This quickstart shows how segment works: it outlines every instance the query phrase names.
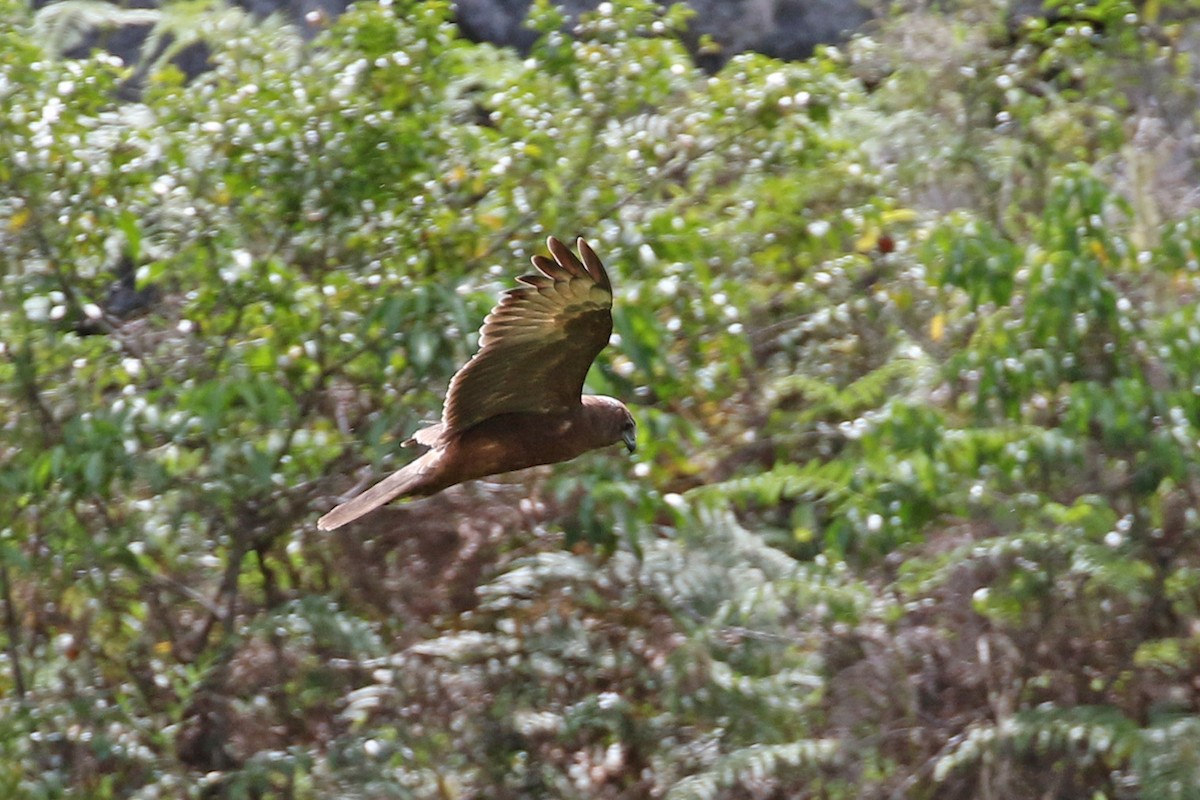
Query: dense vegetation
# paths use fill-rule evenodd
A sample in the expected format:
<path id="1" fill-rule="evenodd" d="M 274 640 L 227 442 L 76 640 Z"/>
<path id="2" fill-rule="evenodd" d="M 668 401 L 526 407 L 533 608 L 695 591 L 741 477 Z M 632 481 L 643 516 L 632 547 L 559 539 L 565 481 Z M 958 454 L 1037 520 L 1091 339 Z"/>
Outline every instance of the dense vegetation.
<path id="1" fill-rule="evenodd" d="M 213 71 L 186 86 L 165 61 L 136 103 L 117 99 L 129 70 L 110 59 L 60 60 L 25 7 L 0 1 L 0 794 L 6 797 L 719 798 L 1200 798 L 1200 226 L 1196 190 L 1196 32 L 1182 6 L 1108 1 L 1016 20 L 980 3 L 898 14 L 848 46 L 793 65 L 744 54 L 711 77 L 697 70 L 675 37 L 687 14 L 640 0 L 605 5 L 569 38 L 545 3 L 533 15 L 544 36 L 529 58 L 458 39 L 445 2 L 362 3 L 312 45 L 224 8 L 186 9 L 160 24 L 181 43 L 220 30 Z M 642 429 L 635 459 L 609 451 L 398 507 L 335 535 L 317 535 L 314 518 L 371 475 L 402 463 L 398 442 L 437 412 L 448 376 L 472 353 L 481 317 L 550 233 L 592 239 L 615 278 L 617 338 L 590 375 L 589 388 L 630 401 Z"/>

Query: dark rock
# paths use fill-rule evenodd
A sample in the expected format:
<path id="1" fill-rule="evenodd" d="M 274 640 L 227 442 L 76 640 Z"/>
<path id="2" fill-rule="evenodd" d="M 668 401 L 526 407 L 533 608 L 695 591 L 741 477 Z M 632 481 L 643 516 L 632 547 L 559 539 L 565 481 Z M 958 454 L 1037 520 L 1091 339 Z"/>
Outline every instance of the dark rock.
<path id="1" fill-rule="evenodd" d="M 138 289 L 136 282 L 136 269 L 132 259 L 123 254 L 114 269 L 115 279 L 109 287 L 104 301 L 100 304 L 103 314 L 99 319 L 81 319 L 74 324 L 73 329 L 82 336 L 108 333 L 121 322 L 141 316 L 149 312 L 161 296 L 157 287 L 151 284 Z"/>
<path id="2" fill-rule="evenodd" d="M 66 58 L 85 58 L 95 51 L 102 51 L 119 58 L 126 64 L 134 67 L 133 75 L 118 89 L 118 97 L 127 100 L 138 99 L 147 74 L 159 64 L 175 43 L 175 37 L 169 32 L 158 31 L 162 14 L 157 8 L 142 6 L 152 0 L 135 0 L 139 5 L 125 6 L 70 2 L 53 3 L 42 7 L 37 16 L 37 23 L 44 46 Z M 166 60 L 178 68 L 188 80 L 210 69 L 211 46 L 203 40 L 197 40 L 177 49 Z"/>
<path id="3" fill-rule="evenodd" d="M 787 60 L 807 58 L 818 44 L 840 42 L 873 17 L 871 12 L 860 0 L 688 0 L 696 12 L 683 39 L 699 65 L 713 72 L 734 55 L 751 50 Z M 97 11 L 96 4 L 68 1 L 42 6 L 38 17 L 47 17 L 48 46 L 68 57 L 83 57 L 97 49 L 120 56 L 126 63 L 140 65 L 134 77 L 123 89 L 122 97 L 136 97 L 147 73 L 169 45 L 172 37 L 165 35 L 150 54 L 144 46 L 158 23 L 155 0 L 133 0 L 113 6 L 111 12 Z M 455 18 L 466 39 L 529 50 L 538 35 L 524 24 L 531 0 L 457 0 Z M 236 4 L 258 19 L 277 13 L 291 22 L 308 39 L 348 8 L 348 0 L 236 0 Z M 210 48 L 200 41 L 183 48 L 170 59 L 189 79 L 210 68 Z M 596 9 L 602 0 L 564 0 L 561 4 L 571 24 L 584 12 Z M 702 48 L 700 44 L 709 35 L 717 48 Z"/>
<path id="4" fill-rule="evenodd" d="M 735 54 L 751 51 L 789 60 L 809 57 L 817 45 L 840 42 L 873 17 L 871 11 L 859 0 L 688 0 L 695 12 L 684 40 L 699 64 L 708 70 L 716 70 Z M 532 0 L 458 0 L 456 4 L 457 23 L 468 39 L 513 47 L 527 52 L 538 36 L 524 24 Z M 603 0 L 566 0 L 560 4 L 570 21 L 577 20 L 580 14 L 597 8 Z M 720 48 L 715 52 L 701 52 L 700 39 L 708 35 Z"/>

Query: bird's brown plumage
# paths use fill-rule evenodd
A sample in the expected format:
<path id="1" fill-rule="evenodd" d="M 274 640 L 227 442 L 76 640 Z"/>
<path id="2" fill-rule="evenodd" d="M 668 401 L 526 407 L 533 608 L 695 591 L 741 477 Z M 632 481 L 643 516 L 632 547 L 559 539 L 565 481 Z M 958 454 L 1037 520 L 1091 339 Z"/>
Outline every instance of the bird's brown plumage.
<path id="1" fill-rule="evenodd" d="M 481 327 L 479 351 L 451 378 L 441 422 L 417 431 L 410 440 L 432 449 L 358 496 L 334 508 L 317 522 L 322 531 L 338 528 L 399 497 L 428 496 L 463 481 L 538 465 L 565 461 L 593 449 L 624 441 L 632 452 L 636 427 L 626 406 L 614 398 L 582 395 L 583 383 L 591 363 L 608 342 L 612 331 L 612 287 L 601 261 L 582 238 L 577 243 L 580 258 L 553 236 L 547 242 L 553 260 L 539 255 L 532 259 L 539 273 L 520 277 L 521 286 L 507 291 Z"/>

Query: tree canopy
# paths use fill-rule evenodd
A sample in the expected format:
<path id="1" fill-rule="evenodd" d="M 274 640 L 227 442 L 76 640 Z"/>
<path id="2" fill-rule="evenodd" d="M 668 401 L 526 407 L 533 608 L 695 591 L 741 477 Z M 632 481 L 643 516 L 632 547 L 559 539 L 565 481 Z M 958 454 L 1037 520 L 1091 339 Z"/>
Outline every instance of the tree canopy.
<path id="1" fill-rule="evenodd" d="M 794 64 L 741 54 L 712 76 L 696 68 L 678 39 L 688 12 L 644 0 L 605 3 L 568 35 L 552 5 L 537 2 L 530 22 L 541 35 L 528 57 L 459 38 L 448 1 L 359 3 L 313 43 L 219 5 L 175 4 L 155 32 L 183 44 L 218 31 L 211 71 L 186 84 L 165 59 L 132 103 L 117 92 L 131 71 L 111 58 L 55 59 L 46 16 L 0 0 L 0 794 L 25 798 L 751 798 L 1200 797 L 1200 304 L 1200 214 L 1196 209 L 1196 28 L 1183 2 L 1064 4 L 1025 18 L 977 1 L 896 13 L 847 45 Z M 588 388 L 628 402 L 641 430 L 634 461 L 608 453 L 450 490 L 329 535 L 314 524 L 344 493 L 403 462 L 400 440 L 437 414 L 448 379 L 475 349 L 482 316 L 550 235 L 592 240 L 614 279 L 614 341 L 588 375 Z"/>

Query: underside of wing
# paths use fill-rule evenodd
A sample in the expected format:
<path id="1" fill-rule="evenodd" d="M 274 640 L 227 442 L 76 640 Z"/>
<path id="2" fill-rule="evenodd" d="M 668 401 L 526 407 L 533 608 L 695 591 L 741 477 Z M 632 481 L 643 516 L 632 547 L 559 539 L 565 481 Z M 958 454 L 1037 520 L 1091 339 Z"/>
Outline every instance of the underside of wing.
<path id="1" fill-rule="evenodd" d="M 506 413 L 559 411 L 578 405 L 587 370 L 608 341 L 612 331 L 612 292 L 608 276 L 596 255 L 582 239 L 577 242 L 582 261 L 553 236 L 547 241 L 553 260 L 537 255 L 532 260 L 539 273 L 518 278 L 523 285 L 508 291 L 486 319 L 481 331 L 479 352 L 451 379 L 443 414 L 443 425 L 446 432 L 463 430 L 493 416 Z"/>

